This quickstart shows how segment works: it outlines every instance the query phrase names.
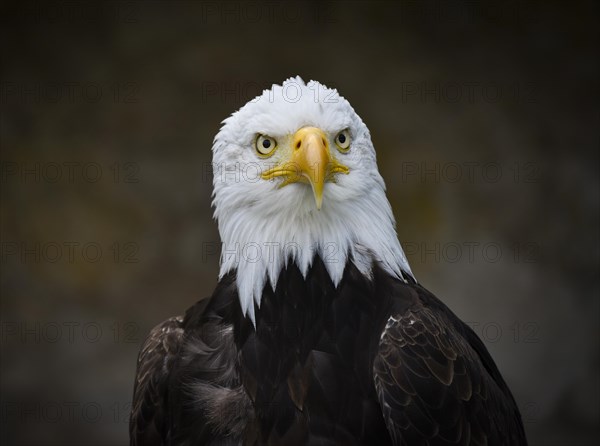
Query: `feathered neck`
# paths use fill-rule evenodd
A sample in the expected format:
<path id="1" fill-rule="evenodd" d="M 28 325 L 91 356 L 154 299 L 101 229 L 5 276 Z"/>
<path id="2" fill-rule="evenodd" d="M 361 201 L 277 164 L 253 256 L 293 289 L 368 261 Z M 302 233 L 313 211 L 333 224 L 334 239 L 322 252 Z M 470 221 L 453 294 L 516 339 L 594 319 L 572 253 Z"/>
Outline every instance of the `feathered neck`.
<path id="1" fill-rule="evenodd" d="M 336 287 L 342 278 L 348 260 L 354 263 L 360 272 L 370 278 L 374 262 L 391 275 L 403 280 L 412 275 L 408 262 L 397 238 L 392 210 L 386 197 L 382 178 L 378 176 L 378 187 L 373 188 L 368 196 L 348 199 L 336 196 L 337 188 L 325 189 L 323 209 L 316 210 L 313 197 L 309 188 L 302 184 L 286 186 L 287 202 L 269 206 L 264 203 L 256 203 L 251 206 L 240 206 L 233 200 L 221 200 L 216 209 L 215 216 L 218 222 L 222 244 L 220 279 L 229 272 L 235 271 L 239 298 L 242 310 L 255 324 L 255 307 L 260 308 L 264 285 L 268 283 L 274 290 L 282 269 L 290 262 L 294 262 L 305 277 L 316 255 L 321 258 L 332 281 Z"/>

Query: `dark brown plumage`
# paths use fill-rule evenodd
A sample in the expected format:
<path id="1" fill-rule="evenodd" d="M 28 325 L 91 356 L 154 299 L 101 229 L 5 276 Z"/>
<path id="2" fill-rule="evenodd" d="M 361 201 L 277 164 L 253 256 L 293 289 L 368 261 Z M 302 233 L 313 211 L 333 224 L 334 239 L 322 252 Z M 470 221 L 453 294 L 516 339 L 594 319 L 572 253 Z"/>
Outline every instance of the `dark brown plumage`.
<path id="1" fill-rule="evenodd" d="M 256 327 L 242 315 L 233 272 L 222 278 L 211 298 L 203 300 L 188 310 L 184 318 L 170 318 L 152 330 L 140 352 L 130 427 L 131 445 L 526 445 L 520 414 L 509 390 L 480 339 L 441 302 L 417 283 L 397 280 L 375 266 L 372 279 L 363 276 L 350 261 L 340 284 L 335 288 L 321 260 L 317 256 L 305 279 L 293 263 L 281 272 L 275 290 L 265 286 Z"/>

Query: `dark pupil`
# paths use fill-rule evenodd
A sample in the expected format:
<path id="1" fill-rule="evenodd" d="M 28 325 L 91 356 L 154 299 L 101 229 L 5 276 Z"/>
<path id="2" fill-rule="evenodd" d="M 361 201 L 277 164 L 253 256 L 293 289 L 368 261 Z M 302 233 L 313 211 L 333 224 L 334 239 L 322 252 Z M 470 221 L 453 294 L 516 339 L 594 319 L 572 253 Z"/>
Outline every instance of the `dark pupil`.
<path id="1" fill-rule="evenodd" d="M 345 143 L 346 139 L 346 138 L 344 134 L 340 134 L 338 137 L 338 139 L 341 144 Z"/>
<path id="2" fill-rule="evenodd" d="M 269 148 L 271 144 L 270 142 L 271 141 L 266 139 L 264 140 L 263 140 L 262 144 L 263 148 L 267 149 L 268 148 Z"/>

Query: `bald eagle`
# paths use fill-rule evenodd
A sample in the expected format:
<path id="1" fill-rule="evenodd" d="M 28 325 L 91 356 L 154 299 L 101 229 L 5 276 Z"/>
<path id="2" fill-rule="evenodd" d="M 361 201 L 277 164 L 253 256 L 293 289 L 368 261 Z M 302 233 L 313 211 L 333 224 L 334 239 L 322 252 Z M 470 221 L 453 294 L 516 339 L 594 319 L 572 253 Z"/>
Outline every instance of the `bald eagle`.
<path id="1" fill-rule="evenodd" d="M 213 143 L 214 208 L 222 243 L 219 282 L 211 297 L 197 302 L 182 316 L 169 318 L 151 330 L 139 353 L 130 423 L 131 445 L 526 445 L 526 437 L 515 400 L 483 343 L 472 330 L 415 280 L 396 234 L 395 222 L 378 169 L 369 131 L 346 99 L 318 82 L 292 78 L 267 90 L 225 120 Z"/>

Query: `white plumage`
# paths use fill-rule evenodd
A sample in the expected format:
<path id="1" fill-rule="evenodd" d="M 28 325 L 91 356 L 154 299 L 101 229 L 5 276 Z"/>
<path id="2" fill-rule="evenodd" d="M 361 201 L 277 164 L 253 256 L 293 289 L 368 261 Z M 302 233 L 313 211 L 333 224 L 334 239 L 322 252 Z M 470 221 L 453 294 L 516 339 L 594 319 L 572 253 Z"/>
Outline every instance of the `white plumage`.
<path id="1" fill-rule="evenodd" d="M 288 79 L 281 85 L 274 85 L 225 120 L 213 143 L 214 197 L 213 204 L 222 242 L 220 278 L 230 271 L 237 270 L 237 284 L 242 311 L 255 323 L 255 302 L 259 309 L 263 287 L 268 281 L 274 289 L 280 271 L 287 261 L 295 262 L 305 275 L 316 253 L 322 258 L 333 283 L 337 286 L 342 277 L 347 259 L 351 258 L 361 272 L 369 277 L 373 261 L 377 262 L 392 275 L 402 279 L 402 271 L 412 274 L 396 234 L 394 217 L 385 193 L 385 184 L 377 168 L 375 153 L 368 129 L 349 103 L 334 90 L 313 81 L 306 84 L 298 77 Z M 351 139 L 350 149 L 345 153 L 332 150 L 332 156 L 349 169 L 349 173 L 336 175 L 335 182 L 327 182 L 324 186 L 321 210 L 317 209 L 311 186 L 299 182 L 280 187 L 283 180 L 279 178 L 264 180 L 260 175 L 289 156 L 289 142 L 292 135 L 303 127 L 315 127 L 323 131 L 332 145 L 337 134 L 344 129 L 348 129 Z M 258 135 L 267 135 L 279 142 L 273 155 L 266 159 L 260 156 L 254 146 Z"/>

